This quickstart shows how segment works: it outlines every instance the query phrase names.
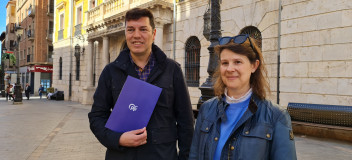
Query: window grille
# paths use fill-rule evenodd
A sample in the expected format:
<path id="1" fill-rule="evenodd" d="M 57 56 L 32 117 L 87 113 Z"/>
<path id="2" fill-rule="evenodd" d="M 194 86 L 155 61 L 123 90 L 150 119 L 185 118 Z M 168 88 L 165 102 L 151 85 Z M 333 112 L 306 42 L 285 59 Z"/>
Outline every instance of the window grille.
<path id="1" fill-rule="evenodd" d="M 59 80 L 62 80 L 62 57 L 60 57 L 59 62 Z"/>
<path id="2" fill-rule="evenodd" d="M 200 49 L 201 47 L 200 42 L 197 37 L 193 36 L 187 40 L 185 48 L 185 74 L 187 85 L 191 87 L 197 87 L 199 86 L 199 82 L 200 58 Z"/>
<path id="3" fill-rule="evenodd" d="M 80 59 L 78 56 L 76 59 L 76 79 L 78 82 L 80 75 Z"/>

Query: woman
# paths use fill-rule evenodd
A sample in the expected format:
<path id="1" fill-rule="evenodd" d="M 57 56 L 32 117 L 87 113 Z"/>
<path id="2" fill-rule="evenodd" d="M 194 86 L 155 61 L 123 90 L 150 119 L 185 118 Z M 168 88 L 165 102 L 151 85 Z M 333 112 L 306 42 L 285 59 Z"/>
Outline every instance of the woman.
<path id="1" fill-rule="evenodd" d="M 296 154 L 290 118 L 286 111 L 281 111 L 276 104 L 273 104 L 266 99 L 266 93 L 270 93 L 269 85 L 266 79 L 266 72 L 261 51 L 258 48 L 252 39 L 247 35 L 240 35 L 233 37 L 223 37 L 219 39 L 219 45 L 215 47 L 215 51 L 218 55 L 220 60 L 219 65 L 214 76 L 215 80 L 214 87 L 215 97 L 207 101 L 202 105 L 197 120 L 190 153 L 189 160 L 208 160 L 212 159 L 217 160 L 232 159 L 255 160 L 270 159 L 287 160 L 296 159 Z"/>
<path id="2" fill-rule="evenodd" d="M 11 87 L 10 89 L 10 84 L 8 84 L 6 90 L 6 98 L 7 102 L 9 98 L 11 101 L 10 91 Z"/>

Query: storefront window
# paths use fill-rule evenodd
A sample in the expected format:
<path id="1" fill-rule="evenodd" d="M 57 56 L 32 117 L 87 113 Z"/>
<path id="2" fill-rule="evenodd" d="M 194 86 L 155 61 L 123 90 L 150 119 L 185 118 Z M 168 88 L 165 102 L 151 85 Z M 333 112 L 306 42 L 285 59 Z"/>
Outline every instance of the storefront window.
<path id="1" fill-rule="evenodd" d="M 51 77 L 52 73 L 41 73 L 41 76 L 40 83 L 44 88 L 44 92 L 45 92 L 48 90 L 46 89 L 51 87 Z"/>
<path id="2" fill-rule="evenodd" d="M 44 92 L 46 92 L 47 88 L 50 88 L 50 80 L 41 80 L 41 83 L 40 83 L 44 88 Z"/>

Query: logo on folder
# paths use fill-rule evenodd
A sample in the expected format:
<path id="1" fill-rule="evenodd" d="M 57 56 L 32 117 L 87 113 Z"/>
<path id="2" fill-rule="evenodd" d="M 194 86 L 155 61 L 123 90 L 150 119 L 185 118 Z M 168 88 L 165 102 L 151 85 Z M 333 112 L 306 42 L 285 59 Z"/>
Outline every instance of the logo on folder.
<path id="1" fill-rule="evenodd" d="M 129 108 L 131 111 L 136 111 L 138 107 L 139 106 L 133 105 L 135 104 L 131 104 L 130 103 Z"/>
<path id="2" fill-rule="evenodd" d="M 111 114 L 105 126 L 113 131 L 121 133 L 146 127 L 149 121 L 155 107 L 158 99 L 161 93 L 162 89 L 158 87 L 146 82 L 139 79 L 133 78 L 135 77 L 128 76 L 126 80 L 119 96 L 115 104 Z"/>

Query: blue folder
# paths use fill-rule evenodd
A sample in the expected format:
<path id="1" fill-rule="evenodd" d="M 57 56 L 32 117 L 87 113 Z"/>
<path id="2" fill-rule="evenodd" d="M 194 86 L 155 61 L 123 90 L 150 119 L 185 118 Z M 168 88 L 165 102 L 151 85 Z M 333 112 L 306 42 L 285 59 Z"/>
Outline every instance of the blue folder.
<path id="1" fill-rule="evenodd" d="M 128 76 L 117 100 L 110 116 L 105 126 L 105 127 L 110 129 L 116 132 L 120 132 L 121 133 L 146 127 L 149 121 L 157 102 L 160 95 L 162 89 L 158 87 L 136 78 Z"/>

